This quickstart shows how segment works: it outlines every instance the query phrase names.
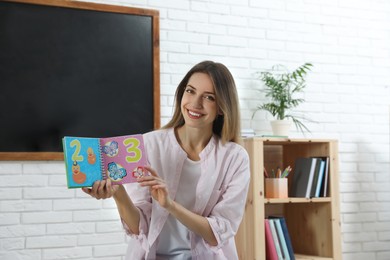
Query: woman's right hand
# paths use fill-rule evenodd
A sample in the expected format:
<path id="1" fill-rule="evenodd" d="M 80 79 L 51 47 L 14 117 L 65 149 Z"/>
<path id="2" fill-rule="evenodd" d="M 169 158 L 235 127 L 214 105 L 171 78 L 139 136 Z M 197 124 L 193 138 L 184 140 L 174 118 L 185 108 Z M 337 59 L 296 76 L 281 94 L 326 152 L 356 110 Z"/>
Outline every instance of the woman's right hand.
<path id="1" fill-rule="evenodd" d="M 169 197 L 168 186 L 164 180 L 157 174 L 156 170 L 152 168 L 149 166 L 144 166 L 144 168 L 151 174 L 149 175 L 143 176 L 139 178 L 138 179 L 138 183 L 143 187 L 149 187 L 149 189 L 153 199 L 157 201 L 160 205 L 161 206 L 166 209 L 170 208 L 173 204 L 173 200 Z"/>
<path id="2" fill-rule="evenodd" d="M 113 197 L 116 192 L 119 188 L 120 185 L 112 185 L 111 181 L 112 180 L 108 179 L 106 180 L 98 181 L 94 182 L 92 188 L 83 187 L 82 190 L 87 194 L 99 200 Z"/>

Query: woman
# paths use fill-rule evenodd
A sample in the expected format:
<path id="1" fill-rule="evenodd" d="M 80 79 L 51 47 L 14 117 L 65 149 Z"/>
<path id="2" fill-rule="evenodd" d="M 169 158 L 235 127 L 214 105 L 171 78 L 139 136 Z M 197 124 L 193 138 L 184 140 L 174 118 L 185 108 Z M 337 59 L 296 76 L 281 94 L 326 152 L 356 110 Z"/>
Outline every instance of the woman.
<path id="1" fill-rule="evenodd" d="M 243 147 L 237 144 L 239 140 L 240 122 L 238 100 L 235 84 L 232 75 L 224 65 L 210 61 L 204 61 L 194 66 L 185 76 L 176 90 L 176 101 L 174 115 L 170 122 L 161 129 L 144 134 L 145 145 L 150 166 L 144 168 L 151 174 L 139 178 L 138 183 L 125 185 L 111 185 L 111 180 L 96 182 L 91 189 L 83 188 L 84 192 L 98 199 L 113 197 L 116 203 L 126 232 L 131 237 L 127 254 L 128 259 L 238 259 L 234 239 L 243 215 L 250 176 L 248 155 Z"/>

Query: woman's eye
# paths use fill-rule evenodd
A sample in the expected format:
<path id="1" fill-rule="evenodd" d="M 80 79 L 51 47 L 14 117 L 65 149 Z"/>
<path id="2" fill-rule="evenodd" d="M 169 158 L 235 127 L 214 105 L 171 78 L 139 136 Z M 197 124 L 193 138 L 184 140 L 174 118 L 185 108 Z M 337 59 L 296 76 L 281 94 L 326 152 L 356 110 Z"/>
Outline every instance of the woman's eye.
<path id="1" fill-rule="evenodd" d="M 194 93 L 194 91 L 192 89 L 188 88 L 184 90 L 186 91 L 184 92 L 190 93 Z"/>
<path id="2" fill-rule="evenodd" d="M 214 96 L 207 95 L 206 94 L 205 99 L 212 101 L 215 101 L 215 97 Z"/>

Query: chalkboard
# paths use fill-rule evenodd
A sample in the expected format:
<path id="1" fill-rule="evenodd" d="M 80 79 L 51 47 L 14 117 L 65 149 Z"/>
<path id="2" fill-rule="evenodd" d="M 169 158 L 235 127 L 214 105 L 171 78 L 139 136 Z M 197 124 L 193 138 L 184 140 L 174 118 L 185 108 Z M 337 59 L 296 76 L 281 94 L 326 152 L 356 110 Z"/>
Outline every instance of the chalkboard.
<path id="1" fill-rule="evenodd" d="M 41 152 L 45 155 L 62 151 L 61 139 L 64 135 L 102 137 L 142 133 L 158 128 L 160 123 L 159 58 L 159 33 L 158 12 L 153 10 L 89 3 L 66 1 L 24 1 L 0 1 L 0 159 L 30 159 L 20 158 L 20 154 L 31 155 L 30 153 Z M 57 155 L 45 159 L 63 157 Z"/>

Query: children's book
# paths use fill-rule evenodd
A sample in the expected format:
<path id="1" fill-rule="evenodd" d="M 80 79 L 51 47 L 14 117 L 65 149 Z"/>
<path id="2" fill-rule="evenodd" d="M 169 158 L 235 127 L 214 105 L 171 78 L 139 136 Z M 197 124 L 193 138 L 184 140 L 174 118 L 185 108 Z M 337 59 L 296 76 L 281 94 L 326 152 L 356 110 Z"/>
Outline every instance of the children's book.
<path id="1" fill-rule="evenodd" d="M 280 243 L 278 237 L 275 224 L 274 221 L 274 219 L 269 219 L 269 223 L 271 231 L 275 246 L 278 257 L 278 259 L 284 259 Z"/>
<path id="2" fill-rule="evenodd" d="M 280 244 L 283 255 L 285 260 L 290 260 L 290 257 L 288 249 L 285 238 L 280 221 L 280 219 L 276 218 L 274 219 L 273 219 L 276 229 Z"/>
<path id="3" fill-rule="evenodd" d="M 91 187 L 96 180 L 111 179 L 113 184 L 119 184 L 135 182 L 137 179 L 145 174 L 143 166 L 147 165 L 147 158 L 144 145 L 143 137 L 140 133 L 135 135 L 129 135 L 104 138 L 76 137 L 64 136 L 63 141 L 64 160 L 66 167 L 67 184 L 69 188 Z"/>
<path id="4" fill-rule="evenodd" d="M 265 229 L 266 247 L 266 259 L 269 260 L 278 260 L 278 256 L 276 250 L 273 237 L 268 219 L 265 219 Z"/>
<path id="5" fill-rule="evenodd" d="M 289 197 L 303 197 L 310 198 L 311 189 L 314 175 L 315 169 L 317 162 L 317 158 L 312 158 L 300 157 L 296 159 L 293 174 L 293 181 L 291 187 Z"/>
<path id="6" fill-rule="evenodd" d="M 295 257 L 293 248 L 291 240 L 287 226 L 287 223 L 285 217 L 281 216 L 268 216 L 269 219 L 274 219 L 275 221 L 275 225 L 277 229 L 280 234 L 284 238 L 285 246 L 281 245 L 284 249 L 286 257 L 287 259 L 287 255 L 291 260 L 295 260 Z M 279 225 L 278 223 L 279 221 Z"/>

